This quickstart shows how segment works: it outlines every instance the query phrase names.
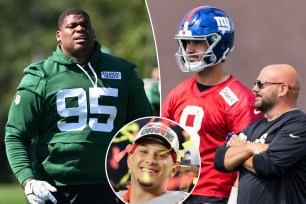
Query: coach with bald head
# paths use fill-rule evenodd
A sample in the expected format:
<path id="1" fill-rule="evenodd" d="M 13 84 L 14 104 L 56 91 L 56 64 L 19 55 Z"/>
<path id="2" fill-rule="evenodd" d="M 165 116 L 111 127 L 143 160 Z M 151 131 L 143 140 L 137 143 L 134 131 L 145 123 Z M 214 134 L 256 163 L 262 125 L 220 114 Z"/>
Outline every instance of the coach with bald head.
<path id="1" fill-rule="evenodd" d="M 286 64 L 275 64 L 264 67 L 261 71 L 252 90 L 256 96 L 254 104 L 257 109 L 266 115 L 266 118 L 256 120 L 250 124 L 242 131 L 247 137 L 246 141 L 239 137 L 238 133 L 233 135 L 226 144 L 220 147 L 216 150 L 215 163 L 215 168 L 220 171 L 225 172 L 240 171 L 237 203 L 246 203 L 250 204 L 265 203 L 273 204 L 286 203 L 305 203 L 306 199 L 306 115 L 297 108 L 297 101 L 300 89 L 300 81 L 299 76 L 295 68 Z"/>
<path id="2" fill-rule="evenodd" d="M 267 115 L 268 120 L 272 120 L 276 118 L 282 114 L 296 107 L 298 97 L 300 88 L 300 80 L 298 75 L 296 71 L 292 66 L 284 64 L 278 64 L 274 65 L 270 65 L 263 68 L 258 77 L 253 88 L 253 92 L 256 94 L 255 107 Z M 270 103 L 267 104 L 265 98 L 271 99 Z M 272 99 L 270 94 L 268 93 L 272 94 Z"/>

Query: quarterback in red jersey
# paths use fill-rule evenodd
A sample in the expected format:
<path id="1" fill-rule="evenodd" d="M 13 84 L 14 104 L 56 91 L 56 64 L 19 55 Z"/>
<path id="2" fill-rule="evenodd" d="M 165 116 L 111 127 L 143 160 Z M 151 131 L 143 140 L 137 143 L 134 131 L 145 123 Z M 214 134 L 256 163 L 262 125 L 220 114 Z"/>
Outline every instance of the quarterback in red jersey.
<path id="1" fill-rule="evenodd" d="M 230 17 L 223 10 L 213 7 L 205 6 L 193 9 L 184 17 L 180 25 L 176 38 L 179 44 L 179 50 L 176 54 L 177 61 L 180 68 L 183 72 L 190 72 L 195 71 L 195 76 L 184 81 L 171 91 L 164 101 L 162 108 L 162 116 L 175 121 L 182 125 L 191 134 L 195 134 L 198 139 L 198 143 L 201 159 L 201 172 L 199 180 L 192 194 L 184 203 L 227 203 L 231 189 L 237 176 L 236 172 L 228 173 L 221 173 L 214 169 L 214 158 L 216 148 L 225 143 L 226 139 L 228 133 L 233 132 L 239 133 L 245 126 L 254 120 L 263 117 L 263 114 L 258 111 L 254 108 L 254 93 L 234 77 L 224 71 L 223 67 L 225 58 L 234 49 L 234 26 Z"/>

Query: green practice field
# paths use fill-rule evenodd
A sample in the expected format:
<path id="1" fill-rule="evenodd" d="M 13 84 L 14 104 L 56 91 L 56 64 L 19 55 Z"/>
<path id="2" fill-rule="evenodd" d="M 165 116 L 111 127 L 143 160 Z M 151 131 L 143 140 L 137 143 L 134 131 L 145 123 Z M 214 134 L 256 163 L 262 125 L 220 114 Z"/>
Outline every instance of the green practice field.
<path id="1" fill-rule="evenodd" d="M 0 184 L 0 204 L 26 204 L 28 203 L 23 191 L 23 189 L 17 184 Z"/>

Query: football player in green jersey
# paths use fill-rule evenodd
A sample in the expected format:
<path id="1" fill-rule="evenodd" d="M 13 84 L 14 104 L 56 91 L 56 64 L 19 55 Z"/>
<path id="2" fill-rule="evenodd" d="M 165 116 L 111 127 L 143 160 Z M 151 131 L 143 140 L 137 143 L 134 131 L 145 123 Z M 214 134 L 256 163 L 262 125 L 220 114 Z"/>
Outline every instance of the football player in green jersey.
<path id="1" fill-rule="evenodd" d="M 58 30 L 56 34 L 58 45 L 52 56 L 43 61 L 31 64 L 24 69 L 24 76 L 18 87 L 10 109 L 7 123 L 5 140 L 7 156 L 11 167 L 18 180 L 24 189 L 29 203 L 38 203 L 115 203 L 115 196 L 108 184 L 105 171 L 105 157 L 108 145 L 115 134 L 124 124 L 141 117 L 153 115 L 151 106 L 145 94 L 143 81 L 139 78 L 135 70 L 136 65 L 121 58 L 101 52 L 101 45 L 96 41 L 94 30 L 91 24 L 90 17 L 84 10 L 74 8 L 63 11 L 58 20 Z"/>

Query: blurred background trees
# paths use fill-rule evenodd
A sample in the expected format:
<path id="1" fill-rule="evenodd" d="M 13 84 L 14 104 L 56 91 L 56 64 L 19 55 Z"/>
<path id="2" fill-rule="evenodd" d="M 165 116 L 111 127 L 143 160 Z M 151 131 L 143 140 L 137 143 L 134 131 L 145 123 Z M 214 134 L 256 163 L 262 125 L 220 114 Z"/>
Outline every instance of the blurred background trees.
<path id="1" fill-rule="evenodd" d="M 4 137 L 4 127 L 6 123 L 9 106 L 14 96 L 16 88 L 20 81 L 23 75 L 23 69 L 30 63 L 44 59 L 51 55 L 55 48 L 57 43 L 55 37 L 58 16 L 64 10 L 71 7 L 78 7 L 83 9 L 88 12 L 91 17 L 92 23 L 95 30 L 97 39 L 102 45 L 104 50 L 113 54 L 134 62 L 138 65 L 137 71 L 141 78 L 150 77 L 151 71 L 153 67 L 157 66 L 157 59 L 155 49 L 154 40 L 149 17 L 144 0 L 56 0 L 49 1 L 41 0 L 29 0 L 25 1 L 15 0 L 0 0 L 0 43 L 1 47 L 0 52 L 0 126 L 0 183 L 13 182 L 17 182 L 8 164 L 5 154 Z"/>

